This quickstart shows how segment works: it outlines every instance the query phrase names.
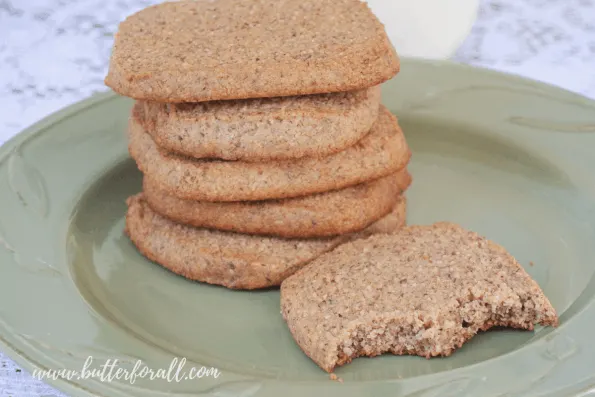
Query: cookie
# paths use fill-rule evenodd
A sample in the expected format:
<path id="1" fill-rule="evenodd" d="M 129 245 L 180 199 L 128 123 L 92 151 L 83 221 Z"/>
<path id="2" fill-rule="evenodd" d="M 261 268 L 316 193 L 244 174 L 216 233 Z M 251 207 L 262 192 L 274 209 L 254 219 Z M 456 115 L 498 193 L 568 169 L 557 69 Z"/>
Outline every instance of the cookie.
<path id="1" fill-rule="evenodd" d="M 285 97 L 175 104 L 170 104 L 148 101 L 138 101 L 136 106 L 145 110 L 145 129 L 149 129 L 157 145 L 170 151 L 196 158 L 212 158 L 258 162 L 293 159 L 305 157 L 323 157 L 343 150 L 357 142 L 369 132 L 378 116 L 380 101 L 380 86 L 367 89 L 340 93 Z"/>
<path id="2" fill-rule="evenodd" d="M 393 174 L 404 168 L 409 161 L 411 153 L 396 118 L 386 108 L 382 107 L 377 121 L 369 134 L 357 143 L 345 150 L 327 157 L 257 163 L 234 161 L 192 159 L 161 150 L 142 127 L 142 121 L 137 120 L 138 112 L 130 118 L 129 135 L 129 152 L 136 162 L 138 167 L 153 184 L 175 196 L 189 200 L 226 202 L 231 201 L 248 201 L 287 198 L 302 196 L 345 188 Z"/>
<path id="3" fill-rule="evenodd" d="M 387 36 L 384 27 L 365 3 L 358 0 L 238 0 L 195 1 L 182 0 L 150 6 L 130 16 L 120 24 L 116 34 L 105 84 L 121 95 L 160 102 L 196 102 L 315 94 L 358 90 L 381 84 L 398 74 L 400 65 L 398 56 Z"/>
<path id="4" fill-rule="evenodd" d="M 376 233 L 388 233 L 393 232 L 405 224 L 405 199 L 401 198 L 390 214 L 360 233 L 325 239 L 288 239 L 247 235 L 196 228 L 176 223 L 154 212 L 147 204 L 142 193 L 129 198 L 125 232 L 134 244 L 144 256 L 173 272 L 189 279 L 223 286 L 233 289 L 257 289 L 278 286 L 286 278 L 315 258 L 343 243 L 353 239 L 366 237 Z"/>
<path id="5" fill-rule="evenodd" d="M 538 285 L 505 249 L 477 234 L 451 223 L 438 223 L 430 226 L 408 226 L 391 235 L 379 235 L 346 244 L 320 257 L 284 281 L 281 287 L 281 302 L 282 314 L 296 342 L 307 355 L 324 370 L 329 372 L 359 356 L 376 356 L 384 353 L 417 355 L 425 357 L 448 356 L 478 332 L 496 326 L 503 326 L 531 330 L 536 323 L 546 326 L 557 326 L 558 318 L 555 310 Z"/>
<path id="6" fill-rule="evenodd" d="M 268 235 L 291 238 L 327 237 L 359 231 L 365 228 L 390 212 L 403 192 L 408 188 L 412 179 L 406 169 L 398 173 L 367 183 L 335 191 L 290 199 L 247 202 L 233 202 L 223 203 L 183 200 L 169 194 L 145 178 L 143 189 L 146 200 L 153 210 L 177 222 L 199 227 L 251 234 Z"/>

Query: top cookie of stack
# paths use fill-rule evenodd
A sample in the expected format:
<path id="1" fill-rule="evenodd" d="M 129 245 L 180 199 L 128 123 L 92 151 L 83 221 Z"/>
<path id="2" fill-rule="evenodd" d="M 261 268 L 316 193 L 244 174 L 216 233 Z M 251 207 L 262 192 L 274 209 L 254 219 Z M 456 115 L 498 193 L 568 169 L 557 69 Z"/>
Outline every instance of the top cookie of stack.
<path id="1" fill-rule="evenodd" d="M 171 253 L 158 252 L 175 229 L 183 236 L 196 235 L 197 227 L 220 240 L 225 238 L 243 245 L 241 233 L 275 239 L 294 239 L 308 247 L 322 243 L 311 239 L 339 238 L 361 232 L 392 214 L 395 219 L 385 231 L 389 232 L 404 223 L 404 193 L 411 180 L 406 170 L 411 154 L 395 116 L 381 105 L 380 85 L 399 73 L 399 59 L 381 24 L 367 5 L 359 0 L 238 0 L 192 1 L 184 0 L 148 7 L 123 21 L 116 36 L 106 84 L 119 94 L 136 99 L 129 125 L 129 151 L 144 175 L 144 192 L 130 203 L 127 232 L 144 254 L 173 270 L 199 279 L 204 278 L 198 264 L 189 264 L 173 240 L 167 243 Z M 242 265 L 208 258 L 210 272 L 218 262 L 225 263 L 221 273 L 207 282 L 237 285 Z M 268 276 L 259 286 L 276 285 L 307 260 L 291 260 L 281 266 L 272 263 L 279 277 Z M 160 221 L 149 226 L 148 220 L 148 210 Z M 326 244 L 316 255 L 336 244 Z M 263 272 L 260 259 L 259 266 L 246 265 Z M 281 246 L 280 242 L 271 243 L 266 246 Z"/>
<path id="2" fill-rule="evenodd" d="M 205 0 L 171 2 L 149 7 L 131 16 L 120 25 L 115 41 L 106 84 L 120 94 L 138 99 L 175 103 L 303 95 L 359 90 L 377 85 L 393 77 L 399 70 L 399 61 L 382 25 L 365 4 L 358 0 Z"/>

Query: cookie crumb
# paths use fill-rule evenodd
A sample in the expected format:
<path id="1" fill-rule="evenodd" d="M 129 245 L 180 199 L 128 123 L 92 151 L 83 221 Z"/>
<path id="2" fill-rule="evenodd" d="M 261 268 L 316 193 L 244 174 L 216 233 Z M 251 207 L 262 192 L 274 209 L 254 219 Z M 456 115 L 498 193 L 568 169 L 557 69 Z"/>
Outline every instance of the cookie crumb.
<path id="1" fill-rule="evenodd" d="M 343 383 L 343 379 L 339 377 L 334 373 L 330 373 L 329 376 L 330 380 L 340 382 L 338 383 Z"/>

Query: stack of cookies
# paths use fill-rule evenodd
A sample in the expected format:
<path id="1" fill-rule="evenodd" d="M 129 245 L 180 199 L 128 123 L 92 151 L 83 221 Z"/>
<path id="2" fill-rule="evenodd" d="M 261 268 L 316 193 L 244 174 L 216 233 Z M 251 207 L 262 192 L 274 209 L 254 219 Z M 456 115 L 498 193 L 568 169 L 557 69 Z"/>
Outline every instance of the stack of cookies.
<path id="1" fill-rule="evenodd" d="M 399 60 L 382 26 L 365 3 L 355 0 L 221 0 L 213 1 L 180 1 L 151 6 L 133 15 L 120 25 L 115 42 L 106 84 L 120 94 L 135 99 L 129 126 L 129 151 L 144 176 L 143 191 L 129 199 L 125 232 L 144 256 L 187 278 L 237 289 L 254 289 L 280 285 L 282 281 L 322 254 L 345 242 L 378 233 L 392 233 L 406 224 L 404 193 L 412 181 L 406 167 L 411 154 L 395 116 L 381 104 L 380 85 L 399 73 Z"/>

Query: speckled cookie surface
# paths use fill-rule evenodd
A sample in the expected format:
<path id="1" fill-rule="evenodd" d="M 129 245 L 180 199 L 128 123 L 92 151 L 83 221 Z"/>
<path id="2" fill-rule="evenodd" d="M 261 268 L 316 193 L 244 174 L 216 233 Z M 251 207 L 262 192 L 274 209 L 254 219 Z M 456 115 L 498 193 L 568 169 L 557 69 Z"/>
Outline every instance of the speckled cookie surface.
<path id="1" fill-rule="evenodd" d="M 322 256 L 284 281 L 281 287 L 281 303 L 282 313 L 294 338 L 306 354 L 322 368 L 329 372 L 359 356 L 374 356 L 384 353 L 420 355 L 425 357 L 448 356 L 478 332 L 496 326 L 506 326 L 531 330 L 536 323 L 555 326 L 559 323 L 556 312 L 538 285 L 504 248 L 476 234 L 451 223 L 438 223 L 430 226 L 411 226 L 401 229 L 392 235 L 379 235 L 346 244 Z"/>
<path id="2" fill-rule="evenodd" d="M 144 99 L 165 102 L 188 102 L 285 96 L 348 91 L 366 88 L 379 84 L 395 76 L 399 70 L 399 59 L 387 36 L 383 26 L 365 3 L 358 0 L 238 0 L 197 1 L 181 0 L 148 7 L 130 16 L 120 24 L 115 39 L 108 72 L 105 83 L 119 94 L 137 99 Z"/>
<path id="3" fill-rule="evenodd" d="M 391 213 L 359 233 L 324 239 L 288 239 L 247 235 L 201 229 L 175 223 L 154 212 L 147 204 L 142 193 L 128 198 L 128 208 L 125 231 L 135 245 L 144 256 L 173 272 L 189 279 L 223 286 L 233 289 L 256 289 L 277 286 L 287 277 L 320 255 L 347 241 L 366 237 L 376 233 L 388 233 L 396 231 L 405 224 L 406 201 L 402 197 Z"/>
<path id="4" fill-rule="evenodd" d="M 380 104 L 380 86 L 367 89 L 340 93 L 271 98 L 175 104 L 170 104 L 148 101 L 138 101 L 135 112 L 145 111 L 145 128 L 152 131 L 151 135 L 159 146 L 170 151 L 196 158 L 212 158 L 258 162 L 330 155 L 353 145 L 369 132 L 377 118 Z"/>
<path id="5" fill-rule="evenodd" d="M 178 197 L 186 199 L 204 201 L 249 201 L 297 197 L 349 187 L 392 174 L 404 168 L 409 161 L 411 153 L 396 118 L 385 108 L 381 106 L 380 115 L 370 133 L 357 143 L 345 150 L 326 157 L 257 163 L 232 161 L 190 159 L 161 150 L 135 117 L 130 117 L 129 134 L 129 151 L 139 168 L 152 183 Z"/>
<path id="6" fill-rule="evenodd" d="M 177 222 L 205 228 L 230 231 L 241 233 L 276 236 L 290 238 L 327 237 L 360 231 L 390 212 L 403 192 L 409 187 L 412 178 L 406 169 L 398 173 L 367 183 L 335 191 L 290 199 L 249 202 L 234 202 L 224 203 L 184 200 L 173 196 L 153 185 L 148 179 L 144 181 L 143 191 L 147 202 L 155 211 Z"/>

